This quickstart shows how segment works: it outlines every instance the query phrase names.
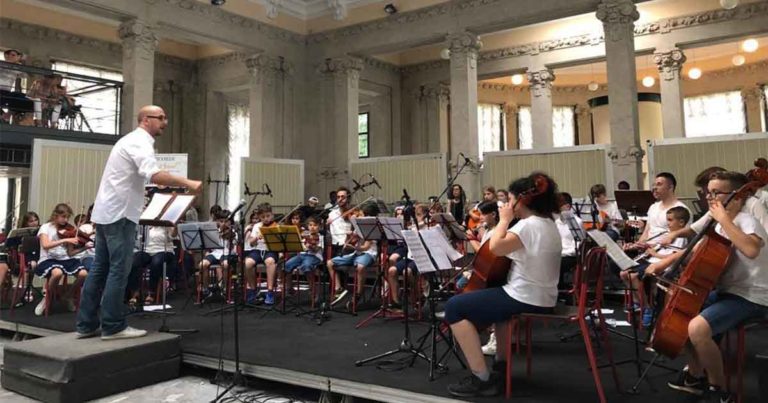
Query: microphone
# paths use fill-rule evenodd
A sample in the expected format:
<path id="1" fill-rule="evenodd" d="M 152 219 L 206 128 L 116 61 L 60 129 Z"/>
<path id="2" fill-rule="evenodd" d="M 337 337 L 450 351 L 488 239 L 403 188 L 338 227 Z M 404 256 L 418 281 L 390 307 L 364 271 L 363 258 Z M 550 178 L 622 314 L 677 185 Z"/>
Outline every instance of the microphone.
<path id="1" fill-rule="evenodd" d="M 371 183 L 375 184 L 381 191 L 382 187 L 381 186 L 376 179 L 372 174 L 367 174 L 369 175 L 371 179 Z"/>
<path id="2" fill-rule="evenodd" d="M 410 201 L 410 197 L 406 189 L 403 189 L 403 194 L 402 199 L 405 199 L 406 201 Z"/>
<path id="3" fill-rule="evenodd" d="M 251 195 L 251 192 L 247 184 L 248 183 L 244 183 L 245 191 L 245 195 Z"/>
<path id="4" fill-rule="evenodd" d="M 365 190 L 363 186 L 358 182 L 356 180 L 352 179 L 352 181 L 354 184 L 353 191 L 355 191 L 362 190 L 364 193 L 365 191 Z"/>
<path id="5" fill-rule="evenodd" d="M 461 152 L 458 155 L 462 158 L 463 158 L 465 165 L 473 166 L 477 166 L 476 165 L 470 158 L 466 156 Z"/>
<path id="6" fill-rule="evenodd" d="M 246 205 L 246 201 L 243 199 L 241 199 L 237 207 L 233 210 L 228 218 L 228 220 L 233 220 L 236 214 Z"/>
<path id="7" fill-rule="evenodd" d="M 265 183 L 264 185 L 266 189 L 267 193 L 270 197 L 273 197 L 273 194 L 268 184 Z"/>

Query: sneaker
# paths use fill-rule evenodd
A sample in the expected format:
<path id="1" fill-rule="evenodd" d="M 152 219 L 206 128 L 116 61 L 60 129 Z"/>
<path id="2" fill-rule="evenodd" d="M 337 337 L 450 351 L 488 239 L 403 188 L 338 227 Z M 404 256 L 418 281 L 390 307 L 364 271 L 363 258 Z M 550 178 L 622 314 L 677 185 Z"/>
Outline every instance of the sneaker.
<path id="1" fill-rule="evenodd" d="M 45 313 L 46 303 L 46 298 L 44 297 L 38 304 L 35 308 L 33 313 L 37 316 L 41 316 Z"/>
<path id="2" fill-rule="evenodd" d="M 78 330 L 75 335 L 76 339 L 83 339 L 90 338 L 98 336 L 101 332 L 101 328 L 99 328 L 95 330 L 82 333 Z"/>
<path id="3" fill-rule="evenodd" d="M 264 302 L 265 305 L 274 305 L 275 301 L 275 299 L 274 292 L 270 291 L 269 290 L 266 294 L 266 296 Z"/>
<path id="4" fill-rule="evenodd" d="M 251 304 L 256 304 L 257 300 L 257 294 L 256 290 L 252 289 L 248 289 L 246 292 L 246 303 Z"/>
<path id="5" fill-rule="evenodd" d="M 651 325 L 653 321 L 653 309 L 646 307 L 643 311 L 642 320 L 642 324 L 644 328 L 649 328 Z"/>
<path id="6" fill-rule="evenodd" d="M 641 310 L 641 308 L 639 304 L 635 303 L 630 307 L 631 306 L 625 306 L 624 311 L 625 313 L 634 312 L 640 312 Z"/>
<path id="7" fill-rule="evenodd" d="M 146 330 L 132 328 L 130 326 L 117 333 L 109 335 L 102 335 L 101 338 L 103 340 L 111 340 L 124 339 L 137 338 L 141 337 L 146 336 L 147 332 Z"/>
<path id="8" fill-rule="evenodd" d="M 491 356 L 496 354 L 497 346 L 495 334 L 495 331 L 493 334 L 492 332 L 488 342 L 483 346 L 482 347 L 482 353 L 485 355 L 491 355 Z"/>
<path id="9" fill-rule="evenodd" d="M 707 388 L 707 381 L 705 377 L 698 378 L 689 374 L 686 367 L 679 375 L 677 380 L 668 382 L 668 386 L 673 389 L 699 396 L 703 395 Z"/>
<path id="10" fill-rule="evenodd" d="M 704 391 L 704 402 L 719 403 L 734 403 L 737 401 L 734 395 L 716 386 L 711 385 Z"/>
<path id="11" fill-rule="evenodd" d="M 64 300 L 64 301 L 69 312 L 76 312 L 77 308 L 77 307 L 73 299 L 69 298 L 68 298 Z"/>
<path id="12" fill-rule="evenodd" d="M 331 306 L 333 306 L 337 304 L 343 300 L 349 292 L 347 289 L 339 289 L 341 290 L 336 290 L 333 301 L 331 302 Z"/>
<path id="13" fill-rule="evenodd" d="M 488 381 L 482 381 L 472 373 L 457 383 L 451 384 L 448 387 L 448 392 L 455 397 L 489 397 L 497 395 L 501 392 L 499 378 L 498 374 L 492 372 Z"/>

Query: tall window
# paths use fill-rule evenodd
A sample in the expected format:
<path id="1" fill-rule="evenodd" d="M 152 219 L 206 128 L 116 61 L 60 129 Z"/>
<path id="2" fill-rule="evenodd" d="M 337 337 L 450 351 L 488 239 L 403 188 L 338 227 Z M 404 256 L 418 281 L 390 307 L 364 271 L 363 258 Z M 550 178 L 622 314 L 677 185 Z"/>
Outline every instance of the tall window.
<path id="1" fill-rule="evenodd" d="M 118 134 L 117 120 L 120 107 L 120 101 L 115 88 L 94 86 L 94 83 L 70 79 L 66 79 L 61 84 L 66 87 L 68 94 L 76 94 L 76 104 L 81 106 L 82 113 L 94 133 Z M 121 73 L 103 69 L 64 62 L 55 61 L 52 66 L 54 70 L 116 81 L 122 81 L 123 77 Z"/>
<path id="2" fill-rule="evenodd" d="M 553 143 L 554 147 L 566 147 L 575 145 L 576 130 L 574 106 L 553 106 L 552 129 Z M 518 129 L 519 149 L 529 149 L 533 148 L 532 118 L 530 106 L 521 106 L 518 111 Z"/>
<path id="3" fill-rule="evenodd" d="M 368 111 L 363 113 L 359 113 L 358 118 L 358 158 L 367 158 L 370 156 L 369 127 L 369 115 Z"/>
<path id="4" fill-rule="evenodd" d="M 230 182 L 228 190 L 227 205 L 233 205 L 241 198 L 239 185 L 243 182 L 241 176 L 241 158 L 249 156 L 249 140 L 250 128 L 249 109 L 247 105 L 237 104 L 229 104 L 227 109 L 228 115 L 228 130 L 229 134 L 228 145 L 228 168 Z"/>
<path id="5" fill-rule="evenodd" d="M 484 152 L 500 151 L 504 150 L 504 138 L 505 134 L 504 125 L 504 115 L 501 105 L 491 104 L 478 104 L 478 133 L 479 155 L 481 160 Z"/>
<path id="6" fill-rule="evenodd" d="M 684 98 L 685 123 L 686 137 L 697 137 L 717 135 L 746 133 L 746 120 L 743 100 L 740 91 L 732 91 Z"/>

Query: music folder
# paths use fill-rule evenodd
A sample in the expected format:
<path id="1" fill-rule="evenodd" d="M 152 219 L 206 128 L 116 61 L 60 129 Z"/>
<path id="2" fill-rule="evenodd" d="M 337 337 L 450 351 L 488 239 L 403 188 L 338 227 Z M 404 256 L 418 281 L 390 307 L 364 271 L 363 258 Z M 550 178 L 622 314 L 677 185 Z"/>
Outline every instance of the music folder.
<path id="1" fill-rule="evenodd" d="M 140 216 L 139 225 L 164 226 L 175 226 L 188 210 L 195 199 L 195 195 L 185 194 L 175 194 L 155 193 L 152 197 L 148 205 Z"/>

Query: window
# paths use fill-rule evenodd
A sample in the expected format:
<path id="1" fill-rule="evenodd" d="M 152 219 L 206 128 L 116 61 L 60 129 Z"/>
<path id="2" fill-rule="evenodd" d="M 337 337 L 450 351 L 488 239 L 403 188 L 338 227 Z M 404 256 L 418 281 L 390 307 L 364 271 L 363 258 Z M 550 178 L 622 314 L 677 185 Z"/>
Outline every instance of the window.
<path id="1" fill-rule="evenodd" d="M 229 104 L 227 108 L 228 118 L 228 171 L 230 180 L 227 193 L 228 193 L 227 201 L 229 205 L 233 204 L 241 199 L 241 190 L 239 185 L 243 182 L 241 176 L 241 158 L 249 156 L 250 121 L 249 116 L 249 106 L 241 104 Z"/>
<path id="2" fill-rule="evenodd" d="M 553 147 L 566 147 L 575 145 L 576 131 L 575 112 L 573 106 L 554 106 L 552 119 L 553 143 Z M 533 148 L 532 118 L 530 106 L 521 106 L 518 111 L 518 129 L 519 149 L 529 149 Z"/>
<path id="3" fill-rule="evenodd" d="M 358 158 L 367 158 L 370 156 L 369 127 L 369 113 L 365 112 L 358 115 Z"/>
<path id="4" fill-rule="evenodd" d="M 66 79 L 61 83 L 66 89 L 68 94 L 75 95 L 77 105 L 81 106 L 82 115 L 94 133 L 118 134 L 119 127 L 118 123 L 119 111 L 121 105 L 117 88 L 107 87 L 91 82 L 72 79 Z M 123 78 L 121 73 L 99 68 L 68 63 L 59 61 L 55 61 L 52 66 L 53 70 L 122 82 Z"/>
<path id="5" fill-rule="evenodd" d="M 717 135 L 746 133 L 746 121 L 744 105 L 740 91 L 732 91 L 684 98 L 685 123 L 686 137 L 697 137 Z"/>
<path id="6" fill-rule="evenodd" d="M 763 87 L 762 108 L 763 106 L 762 124 L 762 128 L 763 132 L 768 132 L 768 84 Z"/>
<path id="7" fill-rule="evenodd" d="M 500 151 L 504 150 L 504 114 L 501 105 L 491 104 L 478 104 L 478 135 L 479 155 L 481 160 L 484 152 Z"/>

